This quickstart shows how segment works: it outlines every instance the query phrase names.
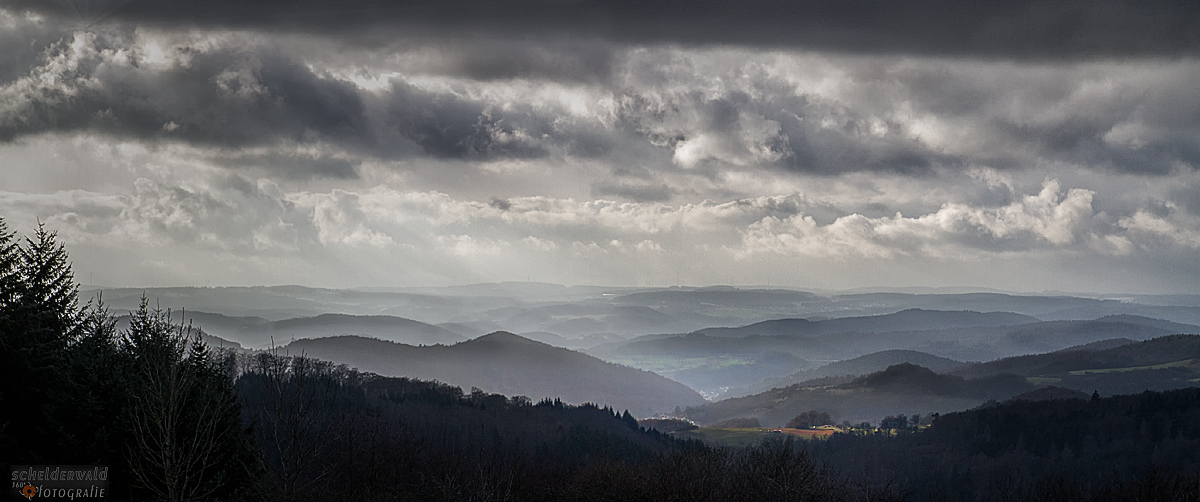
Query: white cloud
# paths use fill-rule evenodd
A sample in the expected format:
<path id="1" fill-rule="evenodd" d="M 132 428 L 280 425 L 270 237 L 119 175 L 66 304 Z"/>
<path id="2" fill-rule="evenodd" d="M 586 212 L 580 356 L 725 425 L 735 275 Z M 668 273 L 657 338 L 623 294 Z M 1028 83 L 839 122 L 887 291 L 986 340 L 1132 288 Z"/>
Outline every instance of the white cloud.
<path id="1" fill-rule="evenodd" d="M 341 244 L 352 246 L 365 245 L 381 247 L 395 243 L 391 237 L 377 230 L 368 227 L 369 222 L 361 206 L 360 198 L 358 194 L 335 188 L 329 194 L 306 194 L 296 199 L 298 205 L 311 211 L 313 223 L 317 229 L 319 242 L 326 245 Z"/>
<path id="2" fill-rule="evenodd" d="M 1154 214 L 1142 208 L 1132 215 L 1120 219 L 1118 225 L 1131 233 L 1142 246 L 1150 246 L 1149 239 L 1163 241 L 1194 250 L 1200 250 L 1200 218 L 1190 218 L 1191 221 L 1186 221 L 1185 217 L 1174 210 L 1171 216 L 1162 216 Z M 1169 205 L 1168 209 L 1175 209 L 1173 205 Z"/>
<path id="3" fill-rule="evenodd" d="M 143 178 L 127 197 L 78 191 L 44 195 L 0 193 L 0 211 L 18 231 L 36 215 L 58 230 L 70 248 L 86 250 L 80 263 L 92 268 L 97 258 L 129 252 L 130 264 L 182 260 L 190 265 L 158 275 L 129 275 L 147 280 L 206 278 L 235 284 L 254 279 L 276 284 L 299 272 L 325 285 L 382 284 L 405 277 L 447 282 L 502 280 L 530 276 L 569 283 L 675 281 L 673 271 L 700 283 L 735 282 L 739 275 L 759 283 L 763 273 L 786 275 L 797 259 L 827 272 L 799 276 L 823 284 L 839 274 L 865 282 L 863 264 L 921 263 L 931 271 L 964 263 L 998 260 L 1041 263 L 1050 258 L 1078 260 L 1131 259 L 1200 250 L 1200 224 L 1185 211 L 1143 208 L 1112 218 L 1094 210 L 1095 192 L 1045 180 L 1041 189 L 995 206 L 948 203 L 921 215 L 871 215 L 839 210 L 823 198 L 794 194 L 686 204 L 614 202 L 541 196 L 507 199 L 506 205 L 456 198 L 444 193 L 401 190 L 380 186 L 364 190 L 291 191 L 271 181 L 217 177 L 198 179 L 185 186 Z"/>
<path id="4" fill-rule="evenodd" d="M 474 257 L 484 255 L 495 255 L 504 251 L 510 245 L 506 242 L 482 238 L 476 238 L 469 235 L 460 235 L 438 236 L 435 241 L 446 250 L 455 255 L 465 257 Z"/>
<path id="5" fill-rule="evenodd" d="M 769 216 L 751 225 L 743 232 L 741 245 L 734 254 L 742 260 L 758 253 L 836 257 L 890 258 L 899 255 L 920 255 L 971 260 L 973 255 L 994 251 L 1028 251 L 1041 249 L 1045 244 L 1068 249 L 1084 236 L 1094 236 L 1092 200 L 1094 192 L 1083 189 L 1072 189 L 1062 192 L 1057 180 L 1047 180 L 1038 194 L 1025 196 L 1018 201 L 1002 207 L 975 207 L 960 203 L 943 205 L 937 212 L 915 217 L 906 217 L 899 213 L 890 217 L 869 218 L 860 214 L 841 216 L 829 225 L 818 225 L 810 215 L 798 214 L 783 218 Z"/>
<path id="6" fill-rule="evenodd" d="M 525 243 L 537 250 L 542 251 L 553 251 L 557 250 L 559 246 L 555 242 L 533 236 L 527 236 L 520 241 Z"/>

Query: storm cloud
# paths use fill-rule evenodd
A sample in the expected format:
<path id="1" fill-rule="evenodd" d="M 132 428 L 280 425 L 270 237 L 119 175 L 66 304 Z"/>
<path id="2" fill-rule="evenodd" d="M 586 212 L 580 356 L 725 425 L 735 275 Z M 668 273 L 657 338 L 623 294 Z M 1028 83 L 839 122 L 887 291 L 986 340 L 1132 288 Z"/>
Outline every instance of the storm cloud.
<path id="1" fill-rule="evenodd" d="M 1193 292 L 1200 249 L 1200 43 L 1200 7 L 1171 2 L 913 2 L 521 1 L 512 2 L 254 1 L 0 1 L 0 164 L 0 214 L 19 231 L 44 220 L 79 250 L 76 263 L 105 282 L 136 285 L 216 281 L 349 286 L 450 283 L 531 278 L 563 283 L 648 284 L 782 281 L 801 287 L 855 287 L 881 284 L 970 285 L 1026 290 L 1079 288 Z"/>
<path id="2" fill-rule="evenodd" d="M 602 0 L 556 1 L 525 0 L 498 3 L 475 0 L 394 2 L 385 0 L 306 0 L 283 3 L 266 0 L 190 0 L 166 2 L 107 0 L 100 2 L 45 2 L 33 0 L 6 0 L 7 8 L 75 18 L 81 23 L 122 21 L 161 26 L 190 26 L 317 33 L 374 43 L 400 33 L 426 37 L 453 32 L 457 36 L 544 36 L 568 34 L 582 38 L 599 38 L 625 43 L 733 44 L 853 52 L 1018 58 L 1128 57 L 1150 55 L 1195 55 L 1200 47 L 1200 37 L 1195 29 L 1200 19 L 1200 6 L 1167 0 L 1126 2 L 1116 0 L 1048 2 L 1032 0 L 998 3 L 967 3 L 950 0 L 891 1 L 883 0 L 856 0 L 839 2 L 752 0 L 735 2 L 720 0 Z"/>
<path id="3" fill-rule="evenodd" d="M 128 51 L 125 38 L 82 32 L 47 47 L 41 66 L 0 88 L 5 104 L 0 120 L 0 140 L 49 131 L 94 130 L 105 134 L 152 139 L 171 139 L 222 147 L 240 147 L 276 141 L 324 140 L 370 144 L 371 138 L 365 126 L 363 103 L 355 88 L 347 83 L 317 75 L 292 60 L 264 51 L 243 55 L 229 48 L 211 52 L 179 54 L 156 65 L 152 55 Z"/>

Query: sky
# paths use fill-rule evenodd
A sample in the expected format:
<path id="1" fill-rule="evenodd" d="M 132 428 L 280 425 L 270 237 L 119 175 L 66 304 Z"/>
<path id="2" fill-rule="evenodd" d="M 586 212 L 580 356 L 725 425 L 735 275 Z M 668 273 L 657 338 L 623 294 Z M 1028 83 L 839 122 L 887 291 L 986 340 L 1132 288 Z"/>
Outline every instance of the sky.
<path id="1" fill-rule="evenodd" d="M 27 234 L 41 221 L 65 243 L 82 283 L 118 286 L 298 284 L 317 287 L 414 286 L 516 281 L 625 286 L 763 285 L 826 289 L 965 286 L 1020 291 L 1200 293 L 1200 3 L 1110 0 L 1049 2 L 689 0 L 297 0 L 0 0 L 0 214 L 11 229 Z"/>

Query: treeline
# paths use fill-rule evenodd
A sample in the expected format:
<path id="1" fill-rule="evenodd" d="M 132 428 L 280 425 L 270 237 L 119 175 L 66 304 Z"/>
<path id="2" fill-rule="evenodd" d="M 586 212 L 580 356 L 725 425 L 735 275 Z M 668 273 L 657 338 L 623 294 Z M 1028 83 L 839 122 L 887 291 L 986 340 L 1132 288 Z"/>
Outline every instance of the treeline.
<path id="1" fill-rule="evenodd" d="M 712 448 L 696 441 L 685 441 L 642 428 L 630 414 L 592 405 L 572 406 L 549 398 L 536 403 L 522 397 L 508 397 L 429 382 L 364 374 L 322 361 L 265 353 L 246 358 L 244 372 L 237 382 L 238 393 L 263 451 L 266 470 L 259 497 L 268 500 L 326 500 L 336 497 L 369 500 L 852 500 L 861 497 L 810 458 L 801 442 L 775 442 L 744 450 Z"/>
<path id="2" fill-rule="evenodd" d="M 1200 501 L 1200 388 L 1102 398 L 994 403 L 972 410 L 940 415 L 930 428 L 884 427 L 874 433 L 836 434 L 827 441 L 812 444 L 812 454 L 843 474 L 867 486 L 888 487 L 911 500 L 1081 500 Z"/>
<path id="3" fill-rule="evenodd" d="M 312 359 L 269 352 L 245 355 L 209 350 L 199 333 L 144 301 L 126 329 L 120 331 L 101 303 L 80 306 L 66 251 L 43 227 L 31 238 L 17 240 L 0 221 L 0 367 L 5 385 L 0 392 L 0 448 L 3 465 L 40 464 L 109 465 L 109 500 L 220 501 L 413 500 L 852 500 L 865 497 L 812 460 L 801 443 L 786 441 L 740 450 L 715 448 L 642 429 L 631 414 L 593 405 L 571 406 L 550 398 L 540 402 L 402 378 L 387 378 Z"/>

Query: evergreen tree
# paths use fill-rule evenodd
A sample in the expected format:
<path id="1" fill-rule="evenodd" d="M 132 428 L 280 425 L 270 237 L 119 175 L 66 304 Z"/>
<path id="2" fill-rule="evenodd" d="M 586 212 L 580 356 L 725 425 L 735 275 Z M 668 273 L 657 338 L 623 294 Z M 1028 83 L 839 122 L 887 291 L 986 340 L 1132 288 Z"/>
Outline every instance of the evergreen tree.
<path id="1" fill-rule="evenodd" d="M 128 405 L 127 399 L 131 369 L 127 355 L 119 349 L 116 322 L 102 302 L 102 300 L 86 309 L 79 323 L 78 336 L 69 348 L 67 364 L 68 370 L 67 377 L 73 406 L 64 410 L 67 430 L 75 451 L 68 461 L 72 463 L 107 465 L 116 470 L 122 462 L 125 439 L 126 418 L 123 413 Z"/>
<path id="2" fill-rule="evenodd" d="M 55 241 L 56 234 L 48 231 L 40 223 L 34 238 L 26 238 L 22 246 L 0 218 L 0 312 L 0 380 L 6 383 L 0 394 L 0 448 L 12 463 L 37 463 L 56 458 L 72 444 L 62 424 L 62 410 L 71 406 L 71 391 L 66 375 L 66 351 L 78 328 L 77 290 L 64 246 Z"/>
<path id="3" fill-rule="evenodd" d="M 19 270 L 20 249 L 13 233 L 9 232 L 5 220 L 0 216 L 0 308 L 6 307 L 14 302 L 17 295 L 20 282 Z"/>

